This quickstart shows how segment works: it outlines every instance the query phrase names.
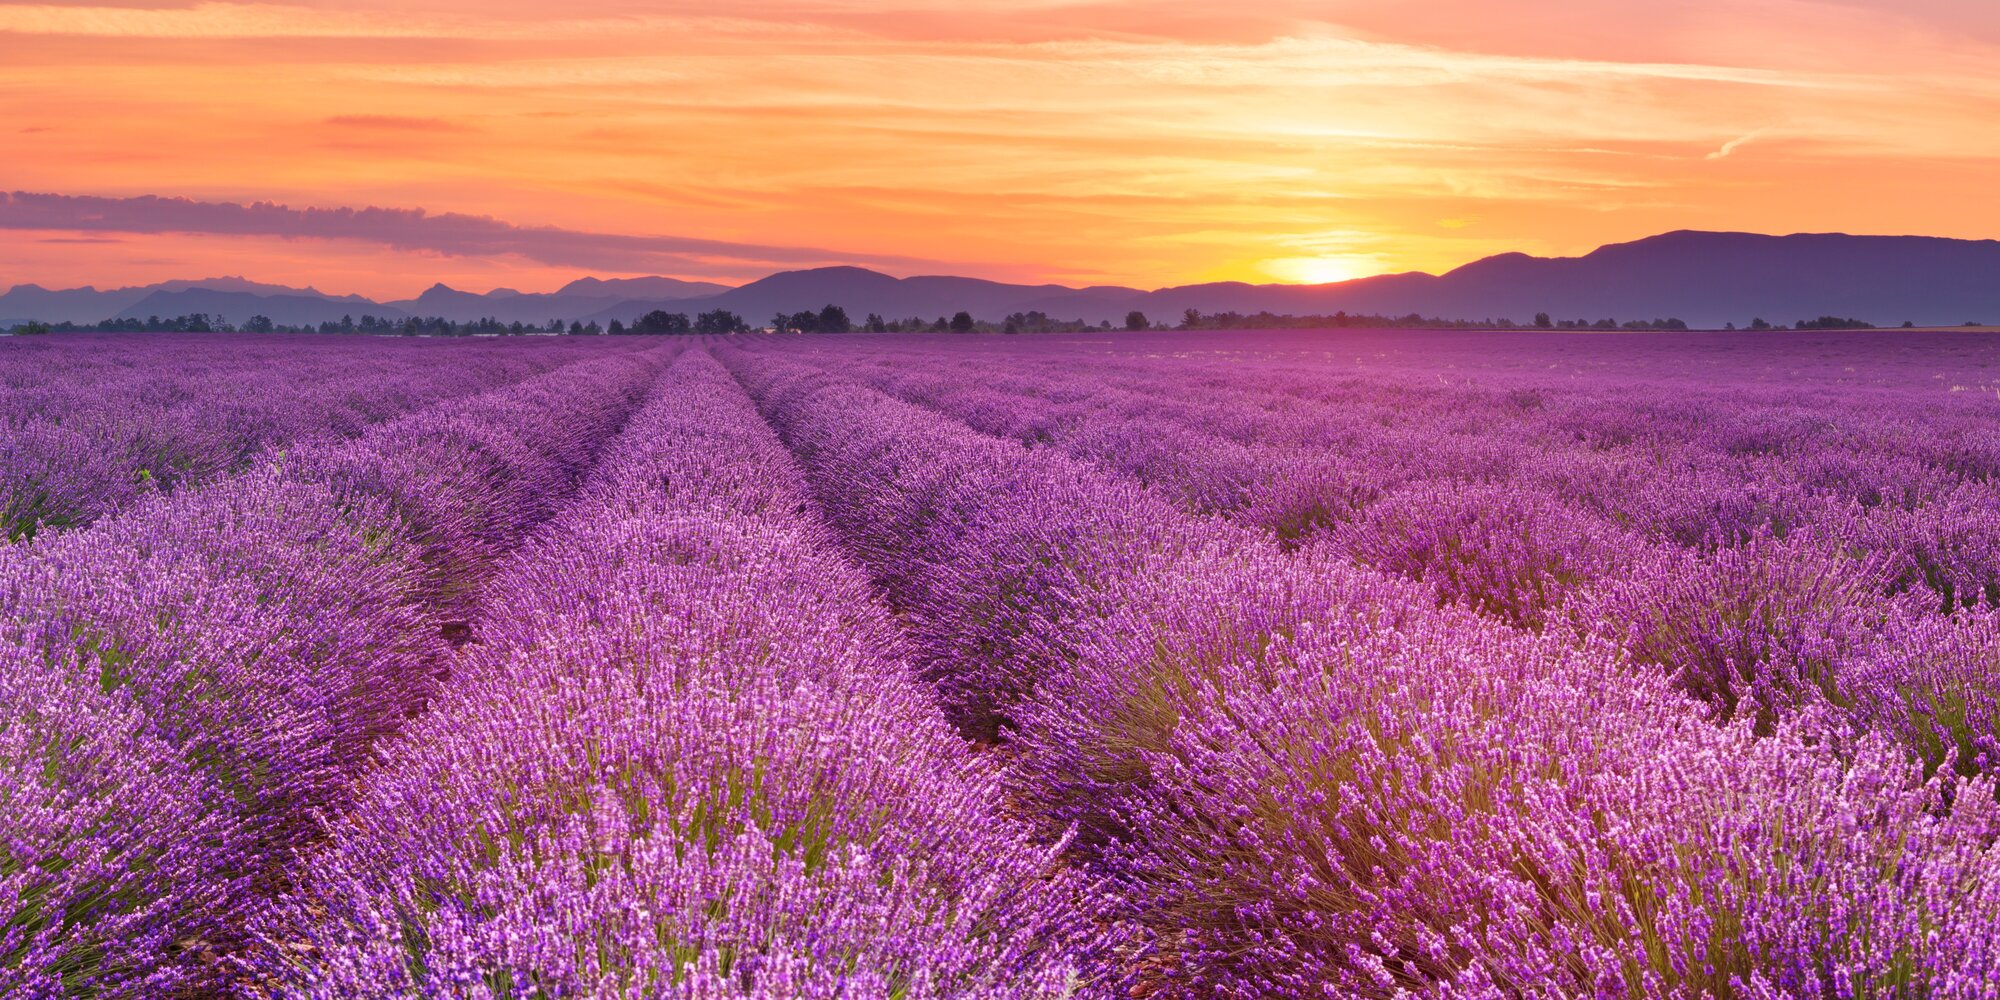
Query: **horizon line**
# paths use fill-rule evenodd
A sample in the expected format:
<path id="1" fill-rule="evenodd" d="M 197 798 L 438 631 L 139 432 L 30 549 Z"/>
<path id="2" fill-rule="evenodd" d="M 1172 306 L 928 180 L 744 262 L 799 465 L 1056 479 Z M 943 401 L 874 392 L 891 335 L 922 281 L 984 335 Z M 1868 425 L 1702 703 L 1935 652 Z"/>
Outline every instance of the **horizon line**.
<path id="1" fill-rule="evenodd" d="M 1113 288 L 1148 294 L 1186 288 L 1229 286 L 1264 288 L 1330 288 L 1383 278 L 1416 275 L 1439 278 L 1484 261 L 1513 257 L 1548 261 L 1581 259 L 1600 251 L 1679 235 L 1744 236 L 1772 239 L 1823 237 L 1932 240 L 1957 243 L 1998 243 L 2000 238 L 1961 238 L 1912 233 L 1853 233 L 1842 231 L 1802 231 L 1787 233 L 1765 233 L 1748 230 L 1683 228 L 1603 244 L 1578 254 L 1545 256 L 1509 250 L 1477 257 L 1440 271 L 1388 270 L 1325 282 L 1255 282 L 1239 280 L 1196 281 L 1150 287 L 1118 284 L 1068 284 L 1058 281 L 1011 281 L 968 274 L 934 271 L 908 273 L 860 262 L 824 263 L 806 267 L 780 268 L 739 284 L 713 278 L 670 273 L 610 270 L 586 271 L 550 290 L 530 292 L 510 285 L 496 285 L 481 292 L 434 281 L 413 295 L 381 298 L 356 292 L 339 293 L 320 290 L 315 285 L 293 286 L 240 274 L 171 278 L 141 284 L 100 286 L 94 283 L 59 288 L 32 280 L 11 283 L 1 295 L 27 289 L 51 292 L 92 292 L 102 294 L 143 289 L 157 291 L 163 286 L 177 284 L 230 294 L 277 295 L 300 292 L 332 300 L 359 298 L 381 306 L 413 302 L 438 289 L 488 298 L 497 293 L 551 296 L 580 281 L 626 281 L 660 279 L 721 285 L 724 291 L 688 297 L 688 301 L 737 290 L 777 276 L 838 270 L 862 271 L 902 281 L 932 278 L 967 280 L 1025 288 L 1050 287 L 1073 291 Z M 208 283 L 239 282 L 283 288 L 285 292 L 236 291 L 210 287 Z M 883 259 L 872 255 L 858 255 L 855 260 Z M 0 213 L 0 229 L 12 228 Z M 9 193 L 0 191 L 0 208 Z"/>

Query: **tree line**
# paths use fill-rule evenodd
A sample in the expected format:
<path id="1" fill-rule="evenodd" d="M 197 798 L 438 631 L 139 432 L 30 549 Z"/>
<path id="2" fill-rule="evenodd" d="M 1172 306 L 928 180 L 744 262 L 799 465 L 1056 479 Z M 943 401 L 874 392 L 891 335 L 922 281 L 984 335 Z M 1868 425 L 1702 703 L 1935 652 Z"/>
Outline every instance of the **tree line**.
<path id="1" fill-rule="evenodd" d="M 757 332 L 739 314 L 720 309 L 690 315 L 656 308 L 627 324 L 613 318 L 608 325 L 556 318 L 540 324 L 483 319 L 459 322 L 439 317 L 380 317 L 370 314 L 311 324 L 279 324 L 260 314 L 234 326 L 221 315 L 196 313 L 173 317 L 115 318 L 91 324 L 24 322 L 10 329 L 15 336 L 62 332 L 186 333 L 305 333 L 422 336 L 625 335 L 727 335 Z M 1615 318 L 1559 320 L 1544 311 L 1524 325 L 1510 319 L 1452 320 L 1412 313 L 1400 316 L 1337 313 L 1300 315 L 1227 311 L 1207 314 L 1186 308 L 1178 324 L 1156 323 L 1136 309 L 1127 314 L 1121 327 L 1127 331 L 1160 330 L 1304 329 L 1330 328 L 1508 330 L 1685 331 L 1691 327 L 1679 318 L 1619 321 Z M 1110 331 L 1115 328 L 1109 320 L 1058 319 L 1040 311 L 1015 312 L 996 322 L 976 319 L 966 310 L 930 319 L 915 316 L 892 320 L 872 312 L 859 322 L 852 321 L 843 307 L 831 303 L 818 310 L 776 314 L 765 330 L 782 334 L 909 333 L 1061 333 Z M 1786 325 L 1754 317 L 1743 331 L 1877 329 L 1865 320 L 1827 315 Z M 1725 330 L 1740 329 L 1732 322 Z"/>
<path id="2" fill-rule="evenodd" d="M 311 324 L 280 324 L 263 315 L 254 315 L 241 324 L 231 324 L 221 314 L 193 313 L 174 317 L 118 318 L 84 324 L 67 321 L 52 323 L 32 321 L 15 325 L 10 332 L 20 336 L 61 332 L 154 333 L 254 333 L 437 336 L 616 335 L 676 333 L 689 334 L 729 334 L 753 331 L 737 314 L 722 309 L 703 313 L 691 321 L 685 314 L 669 314 L 657 310 L 639 318 L 629 327 L 614 319 L 607 327 L 595 322 L 567 321 L 557 318 L 544 323 L 504 322 L 491 317 L 468 321 L 456 321 L 440 317 L 382 317 L 366 314 Z"/>

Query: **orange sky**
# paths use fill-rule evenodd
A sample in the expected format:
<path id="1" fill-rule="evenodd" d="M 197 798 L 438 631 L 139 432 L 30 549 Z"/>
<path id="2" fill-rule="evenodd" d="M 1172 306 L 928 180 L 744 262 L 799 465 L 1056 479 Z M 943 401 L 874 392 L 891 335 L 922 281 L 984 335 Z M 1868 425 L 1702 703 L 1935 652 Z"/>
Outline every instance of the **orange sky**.
<path id="1" fill-rule="evenodd" d="M 1160 285 L 1219 279 L 1308 281 L 1406 269 L 1441 270 L 1499 250 L 1567 254 L 1675 228 L 2000 236 L 2000 7 L 1991 0 L 1740 0 L 1108 2 L 1042 0 L 627 3 L 442 0 L 248 3 L 0 3 L 0 190 L 68 197 L 0 209 L 0 284 L 113 285 L 228 274 L 392 298 L 431 284 L 546 290 L 586 272 L 747 279 L 790 266 L 853 261 L 898 274 L 952 272 L 1015 280 Z M 248 224 L 232 206 L 259 202 L 303 208 L 416 210 L 345 222 L 335 235 L 300 212 L 267 211 Z M 144 195 L 194 200 L 163 215 Z"/>

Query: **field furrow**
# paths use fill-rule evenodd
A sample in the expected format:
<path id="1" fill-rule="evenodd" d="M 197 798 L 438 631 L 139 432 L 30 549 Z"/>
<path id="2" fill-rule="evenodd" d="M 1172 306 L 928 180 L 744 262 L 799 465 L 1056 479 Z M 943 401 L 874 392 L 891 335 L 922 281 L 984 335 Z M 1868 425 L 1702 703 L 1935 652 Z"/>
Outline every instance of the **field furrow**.
<path id="1" fill-rule="evenodd" d="M 1832 442 L 1801 440 L 1748 454 L 1735 443 L 1778 403 L 1720 399 L 1693 406 L 1679 444 L 1655 430 L 1647 440 L 1601 449 L 1604 426 L 1634 409 L 1668 409 L 1666 400 L 1618 399 L 1616 409 L 1582 391 L 1476 384 L 1455 388 L 1379 379 L 1312 401 L 1308 413 L 1344 413 L 1301 432 L 1298 415 L 1271 408 L 1270 374 L 1205 373 L 1217 386 L 1208 400 L 1161 367 L 1099 378 L 1055 366 L 1001 377 L 934 356 L 852 368 L 862 380 L 981 429 L 1056 449 L 1146 485 L 1186 508 L 1264 530 L 1291 548 L 1301 545 L 1423 583 L 1439 597 L 1533 632 L 1581 633 L 1623 646 L 1634 659 L 1655 665 L 1724 720 L 1743 714 L 1766 730 L 1779 719 L 1822 710 L 1898 741 L 1931 770 L 1948 764 L 1969 777 L 2000 767 L 2000 703 L 1989 667 L 2000 648 L 2000 618 L 1985 600 L 2000 567 L 2000 496 L 1991 484 L 1937 459 L 1955 432 L 1963 454 L 1985 454 L 1969 425 L 1985 403 L 1940 417 L 1905 406 L 1838 415 L 1846 430 Z M 1906 453 L 1898 487 L 1891 441 L 1928 441 L 1929 460 Z"/>
<path id="2" fill-rule="evenodd" d="M 603 443 L 631 412 L 664 358 L 625 353 L 574 363 L 516 385 L 436 405 L 344 441 L 323 441 L 275 456 L 245 473 L 164 498 L 83 529 L 0 550 L 0 625 L 8 648 L 5 683 L 0 685 L 0 732 L 11 760 L 29 762 L 0 793 L 0 812 L 14 816 L 0 869 L 0 993 L 153 997 L 197 988 L 231 972 L 218 953 L 232 949 L 299 847 L 318 836 L 318 816 L 341 814 L 353 779 L 377 741 L 423 707 L 451 642 L 462 637 L 472 595 L 500 557 L 560 504 Z"/>
<path id="3" fill-rule="evenodd" d="M 1135 971 L 1148 987 L 1190 997 L 1288 995 L 1329 987 L 1343 994 L 1684 995 L 1848 989 L 1862 996 L 1948 990 L 1984 952 L 1994 874 L 1985 860 L 1991 783 L 1932 779 L 1897 746 L 1867 734 L 1833 748 L 1813 721 L 1789 721 L 1760 736 L 1746 720 L 1721 726 L 1658 671 L 1635 668 L 1607 644 L 1536 636 L 1430 600 L 1424 592 L 1311 550 L 1288 556 L 1262 535 L 1186 516 L 1152 493 L 1057 454 L 997 440 L 813 366 L 763 351 L 728 359 L 801 462 L 831 521 L 884 587 L 917 643 L 917 658 L 964 732 L 1005 741 L 1015 791 L 1051 833 L 1075 828 L 1079 863 L 1114 879 L 1124 913 L 1152 929 L 1157 954 Z"/>
<path id="4" fill-rule="evenodd" d="M 480 344 L 455 355 L 434 345 L 401 343 L 357 352 L 346 339 L 290 338 L 245 350 L 230 337 L 159 343 L 157 339 L 107 337 L 57 349 L 10 353 L 0 364 L 0 544 L 77 527 L 155 494 L 189 486 L 241 468 L 257 453 L 316 438 L 339 438 L 438 401 L 485 392 L 584 357 L 614 353 L 627 345 L 566 344 L 533 348 L 513 343 Z"/>
<path id="5" fill-rule="evenodd" d="M 300 894 L 273 916 L 264 970 L 281 995 L 422 995 L 1061 997 L 1084 985 L 1103 942 L 1088 890 L 1002 813 L 996 773 L 954 736 L 902 659 L 899 635 L 862 576 L 835 551 L 790 460 L 741 390 L 705 352 L 691 351 L 674 366 L 577 496 L 488 584 L 479 643 L 465 648 L 436 706 L 388 747 L 351 816 L 312 859 Z"/>

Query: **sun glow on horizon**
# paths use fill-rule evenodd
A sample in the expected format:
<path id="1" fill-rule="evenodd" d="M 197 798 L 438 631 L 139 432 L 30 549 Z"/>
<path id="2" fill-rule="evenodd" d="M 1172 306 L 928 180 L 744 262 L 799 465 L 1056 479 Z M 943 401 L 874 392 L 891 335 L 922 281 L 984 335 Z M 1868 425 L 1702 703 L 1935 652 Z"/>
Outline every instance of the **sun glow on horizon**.
<path id="1" fill-rule="evenodd" d="M 1346 255 L 1325 255 L 1327 256 L 1281 258 L 1263 262 L 1262 271 L 1285 283 L 1308 284 L 1327 284 L 1347 281 L 1384 272 L 1385 268 L 1379 260 Z"/>

